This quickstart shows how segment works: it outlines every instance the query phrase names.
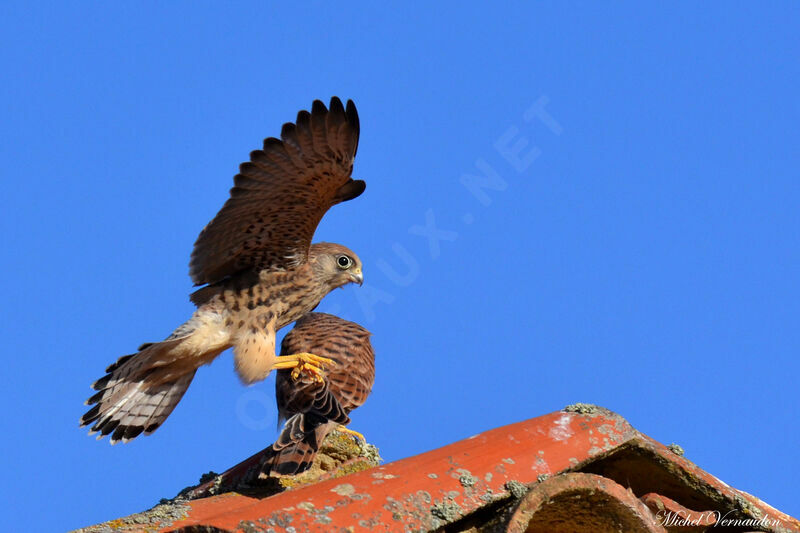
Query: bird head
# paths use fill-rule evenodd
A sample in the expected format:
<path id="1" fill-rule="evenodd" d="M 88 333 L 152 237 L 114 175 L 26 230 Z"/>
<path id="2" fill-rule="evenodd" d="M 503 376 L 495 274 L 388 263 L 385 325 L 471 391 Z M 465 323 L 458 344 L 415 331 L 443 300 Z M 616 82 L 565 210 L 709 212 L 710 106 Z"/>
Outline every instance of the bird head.
<path id="1" fill-rule="evenodd" d="M 356 254 L 344 246 L 325 242 L 311 244 L 309 260 L 316 278 L 326 285 L 330 290 L 351 283 L 363 284 L 362 263 Z"/>

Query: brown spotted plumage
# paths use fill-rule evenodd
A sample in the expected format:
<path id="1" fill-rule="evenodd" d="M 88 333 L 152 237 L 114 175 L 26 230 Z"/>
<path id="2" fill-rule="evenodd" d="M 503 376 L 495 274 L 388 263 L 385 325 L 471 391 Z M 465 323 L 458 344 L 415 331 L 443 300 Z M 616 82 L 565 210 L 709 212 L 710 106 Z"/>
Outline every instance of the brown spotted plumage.
<path id="1" fill-rule="evenodd" d="M 190 384 L 196 370 L 233 346 L 235 370 L 246 385 L 263 379 L 274 369 L 292 369 L 295 378 L 303 371 L 318 375 L 327 359 L 306 351 L 275 356 L 275 332 L 312 310 L 328 292 L 347 283 L 363 281 L 361 260 L 347 247 L 329 243 L 310 243 L 320 218 L 333 205 L 359 196 L 365 188 L 364 182 L 350 178 L 359 137 L 359 120 L 354 104 L 348 100 L 346 109 L 335 96 L 328 107 L 316 100 L 310 112 L 300 111 L 295 124 L 284 124 L 280 139 L 267 138 L 263 150 L 252 151 L 250 161 L 242 164 L 229 200 L 197 238 L 190 262 L 190 275 L 196 285 L 205 285 L 190 296 L 198 308 L 192 317 L 164 341 L 142 345 L 136 354 L 120 358 L 93 387 L 98 392 L 86 402 L 94 405 L 81 419 L 81 426 L 93 424 L 90 433 L 111 434 L 112 443 L 154 431 L 170 414 Z"/>
<path id="2" fill-rule="evenodd" d="M 294 381 L 288 371 L 279 371 L 276 377 L 276 393 L 279 415 L 286 423 L 278 439 L 272 446 L 272 450 L 262 467 L 262 472 L 268 475 L 291 475 L 303 472 L 310 467 L 323 440 L 332 429 L 350 422 L 349 413 L 364 403 L 371 391 L 375 374 L 374 352 L 370 342 L 370 332 L 359 325 L 328 314 L 320 313 L 309 313 L 299 320 L 283 340 L 281 353 L 311 352 L 334 360 L 337 364 L 326 370 L 324 383 L 306 376 Z"/>
<path id="3" fill-rule="evenodd" d="M 296 123 L 283 124 L 280 140 L 273 138 L 266 139 L 262 150 L 252 151 L 249 161 L 241 165 L 229 198 L 217 215 L 201 232 L 195 244 L 190 263 L 190 275 L 195 284 L 214 284 L 245 269 L 293 268 L 306 262 L 310 242 L 318 224 L 327 210 L 337 203 L 355 198 L 363 192 L 366 183 L 350 179 L 359 136 L 359 120 L 353 101 L 348 101 L 346 110 L 338 98 L 332 98 L 329 111 L 321 101 L 314 101 L 311 113 L 302 110 L 298 113 Z"/>

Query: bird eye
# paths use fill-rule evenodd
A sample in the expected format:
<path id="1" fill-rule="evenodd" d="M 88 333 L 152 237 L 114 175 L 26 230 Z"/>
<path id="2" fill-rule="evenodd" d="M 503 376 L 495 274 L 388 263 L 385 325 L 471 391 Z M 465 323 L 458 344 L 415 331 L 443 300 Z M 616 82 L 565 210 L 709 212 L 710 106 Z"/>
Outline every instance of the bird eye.
<path id="1" fill-rule="evenodd" d="M 352 261 L 348 256 L 343 255 L 338 257 L 337 262 L 338 266 L 342 269 L 346 269 L 350 267 L 351 266 L 353 262 Z"/>

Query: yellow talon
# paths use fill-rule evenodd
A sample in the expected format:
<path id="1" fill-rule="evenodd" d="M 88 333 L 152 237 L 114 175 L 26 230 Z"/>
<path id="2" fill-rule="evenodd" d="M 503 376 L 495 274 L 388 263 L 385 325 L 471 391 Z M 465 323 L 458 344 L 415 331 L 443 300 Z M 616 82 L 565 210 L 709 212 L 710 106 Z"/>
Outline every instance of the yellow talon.
<path id="1" fill-rule="evenodd" d="M 291 376 L 294 380 L 298 380 L 303 372 L 312 375 L 315 381 L 319 382 L 323 382 L 324 373 L 323 369 L 327 365 L 331 366 L 337 364 L 334 360 L 309 353 L 300 353 L 292 355 L 278 356 L 276 362 L 273 364 L 272 369 L 292 369 Z"/>
<path id="2" fill-rule="evenodd" d="M 336 428 L 339 432 L 349 434 L 355 437 L 365 443 L 367 442 L 363 434 L 356 431 L 350 429 L 342 425 L 340 425 Z"/>
<path id="3" fill-rule="evenodd" d="M 313 379 L 317 382 L 321 383 L 325 380 L 323 378 L 324 374 L 320 368 L 306 363 L 302 363 L 292 369 L 291 373 L 291 377 L 294 381 L 300 379 L 301 375 L 304 373 L 310 374 Z"/>

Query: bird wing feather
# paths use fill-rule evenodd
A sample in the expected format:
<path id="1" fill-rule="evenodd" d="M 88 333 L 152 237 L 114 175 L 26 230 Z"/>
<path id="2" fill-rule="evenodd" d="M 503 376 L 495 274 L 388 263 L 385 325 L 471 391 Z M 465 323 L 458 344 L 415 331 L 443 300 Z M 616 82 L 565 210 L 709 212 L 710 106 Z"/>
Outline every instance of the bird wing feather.
<path id="1" fill-rule="evenodd" d="M 263 149 L 252 152 L 249 161 L 242 164 L 230 192 L 230 197 L 215 217 L 201 232 L 194 246 L 190 262 L 190 276 L 196 285 L 213 284 L 247 269 L 292 268 L 306 261 L 312 237 L 323 215 L 335 204 L 355 198 L 365 190 L 365 182 L 351 178 L 359 135 L 359 120 L 354 102 L 348 101 L 345 108 L 338 97 L 332 97 L 329 108 L 318 100 L 313 103 L 311 112 L 299 111 L 296 122 L 284 124 L 280 139 L 266 138 Z"/>

